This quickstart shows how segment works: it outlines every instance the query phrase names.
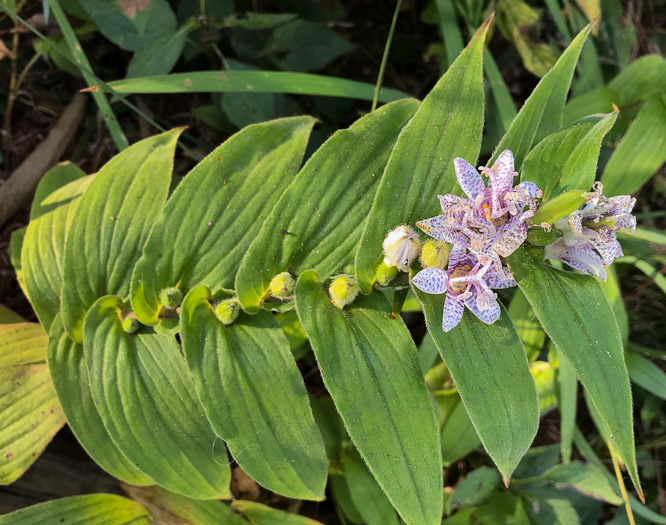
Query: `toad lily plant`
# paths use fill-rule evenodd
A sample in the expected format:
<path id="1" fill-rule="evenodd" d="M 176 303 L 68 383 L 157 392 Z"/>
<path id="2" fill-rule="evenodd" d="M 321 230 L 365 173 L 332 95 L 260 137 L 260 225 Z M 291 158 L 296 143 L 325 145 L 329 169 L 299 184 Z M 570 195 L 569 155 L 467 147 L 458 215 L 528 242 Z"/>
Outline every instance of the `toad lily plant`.
<path id="1" fill-rule="evenodd" d="M 560 377 L 579 378 L 604 436 L 642 496 L 635 459 L 631 394 L 620 327 L 608 295 L 620 296 L 614 279 L 603 284 L 608 265 L 622 253 L 623 233 L 635 230 L 632 196 L 603 196 L 594 181 L 601 142 L 618 114 L 593 115 L 562 128 L 564 103 L 589 26 L 571 42 L 525 103 L 484 167 L 475 170 L 484 126 L 483 60 L 487 21 L 422 102 L 407 97 L 387 104 L 333 135 L 303 163 L 315 118 L 301 115 L 246 126 L 209 154 L 173 188 L 171 180 L 179 128 L 141 141 L 116 155 L 95 175 L 87 175 L 72 164 L 62 164 L 44 176 L 26 232 L 15 234 L 11 251 L 18 278 L 41 324 L 24 323 L 42 334 L 41 362 L 54 387 L 51 398 L 89 455 L 109 473 L 134 488 L 154 484 L 187 500 L 229 499 L 232 462 L 264 488 L 288 498 L 311 500 L 333 499 L 342 514 L 365 512 L 357 494 L 372 494 L 375 507 L 384 509 L 382 523 L 397 523 L 398 516 L 409 525 L 439 525 L 444 513 L 443 469 L 481 446 L 495 466 L 489 478 L 516 505 L 535 523 L 544 522 L 533 485 L 560 483 L 617 505 L 617 498 L 601 473 L 602 496 L 579 483 L 580 472 L 565 471 L 550 480 L 539 472 L 537 483 L 512 482 L 514 471 L 535 437 L 541 412 L 571 400 L 552 396 Z M 20 476 L 59 427 L 54 424 L 39 443 L 30 434 L 0 441 L 0 475 Z M 24 333 L 9 324 L 0 326 L 3 343 Z M 575 191 L 574 207 L 558 208 L 563 193 Z M 423 374 L 435 366 L 444 379 L 426 382 Z M 425 332 L 429 334 L 419 353 L 413 334 Z M 524 326 L 540 336 L 534 352 Z M 399 314 L 409 302 L 409 329 Z M 44 419 L 38 408 L 22 417 Z M 549 374 L 532 375 L 536 363 Z M 430 237 L 422 243 L 417 227 Z M 542 162 L 542 152 L 557 152 Z"/>

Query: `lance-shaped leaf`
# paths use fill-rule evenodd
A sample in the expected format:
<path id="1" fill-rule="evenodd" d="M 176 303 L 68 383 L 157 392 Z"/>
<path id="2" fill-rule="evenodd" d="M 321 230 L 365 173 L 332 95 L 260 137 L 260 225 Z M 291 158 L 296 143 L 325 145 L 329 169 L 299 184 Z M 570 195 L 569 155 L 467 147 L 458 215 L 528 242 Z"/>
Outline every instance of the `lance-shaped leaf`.
<path id="1" fill-rule="evenodd" d="M 186 525 L 247 525 L 246 521 L 233 511 L 228 504 L 214 500 L 196 500 L 177 494 L 169 492 L 157 486 L 147 487 L 138 487 L 122 484 L 123 490 L 135 501 L 145 506 L 153 516 L 155 524 Z"/>
<path id="2" fill-rule="evenodd" d="M 609 430 L 617 450 L 625 464 L 635 486 L 640 492 L 634 449 L 631 390 L 623 354 L 621 337 L 618 325 L 607 297 L 597 280 L 593 277 L 563 271 L 543 264 L 522 247 L 509 257 L 510 269 L 520 288 L 530 302 L 545 331 L 573 368 Z"/>
<path id="3" fill-rule="evenodd" d="M 323 499 L 327 473 L 327 461 L 323 441 L 315 422 L 309 404 L 306 390 L 283 331 L 271 313 L 263 311 L 253 316 L 245 316 L 226 327 L 217 318 L 211 304 L 212 296 L 205 286 L 191 289 L 183 303 L 181 314 L 181 335 L 185 357 L 196 386 L 196 391 L 215 432 L 225 440 L 233 456 L 246 473 L 266 488 L 289 497 L 301 499 Z"/>
<path id="4" fill-rule="evenodd" d="M 422 305 L 429 331 L 449 370 L 479 438 L 507 482 L 518 463 L 528 449 L 536 434 L 539 420 L 539 403 L 535 382 L 530 372 L 524 348 L 507 312 L 503 309 L 499 320 L 491 325 L 484 324 L 468 311 L 458 326 L 446 334 L 441 328 L 445 295 L 428 295 L 413 287 L 414 292 Z"/>
<path id="5" fill-rule="evenodd" d="M 666 101 L 661 97 L 655 97 L 645 102 L 622 140 L 618 145 L 605 168 L 601 180 L 604 185 L 604 195 L 611 196 L 635 193 L 660 168 L 666 159 L 666 135 L 663 131 L 666 127 Z"/>
<path id="6" fill-rule="evenodd" d="M 521 175 L 521 181 L 533 181 L 543 192 L 544 202 L 564 192 L 574 190 L 589 190 L 594 182 L 601 141 L 613 125 L 617 116 L 617 111 L 606 115 L 594 115 L 581 120 L 545 138 L 525 158 Z"/>
<path id="7" fill-rule="evenodd" d="M 322 525 L 321 523 L 306 517 L 272 508 L 262 504 L 251 501 L 237 500 L 231 504 L 232 509 L 242 516 L 252 525 Z"/>
<path id="8" fill-rule="evenodd" d="M 360 119 L 348 129 L 337 132 L 314 154 L 282 196 L 264 223 L 260 232 L 245 255 L 236 279 L 236 291 L 244 309 L 250 312 L 256 311 L 268 289 L 272 278 L 280 272 L 288 271 L 295 275 L 312 268 L 323 278 L 327 278 L 352 260 L 384 168 L 400 132 L 419 106 L 417 100 L 407 99 L 386 105 Z"/>
<path id="9" fill-rule="evenodd" d="M 343 310 L 337 309 L 320 283 L 316 272 L 308 271 L 301 275 L 296 286 L 296 305 L 302 323 L 311 342 L 325 384 L 352 440 L 378 482 L 402 518 L 409 524 L 437 524 L 441 521 L 442 495 L 441 453 L 436 419 L 416 355 L 416 348 L 401 318 L 391 319 L 391 306 L 380 293 L 362 297 Z"/>
<path id="10" fill-rule="evenodd" d="M 393 507 L 369 471 L 356 449 L 343 450 L 342 463 L 343 472 L 351 500 L 361 517 L 363 522 L 369 525 L 398 525 L 398 518 Z"/>
<path id="11" fill-rule="evenodd" d="M 79 199 L 77 194 L 80 187 L 85 185 L 90 180 L 84 177 L 85 173 L 72 163 L 64 163 L 55 167 L 45 174 L 37 189 L 31 213 L 31 220 L 26 231 L 21 253 L 24 282 L 36 313 L 45 330 L 49 330 L 54 318 L 60 309 L 61 293 L 63 282 L 63 261 L 66 236 L 75 214 Z M 69 197 L 56 203 L 45 205 L 42 201 L 58 189 L 66 189 L 69 193 Z"/>
<path id="12" fill-rule="evenodd" d="M 104 425 L 99 412 L 93 400 L 88 372 L 84 358 L 83 345 L 72 340 L 65 331 L 60 316 L 54 318 L 49 335 L 48 364 L 57 395 L 70 428 L 83 447 L 95 462 L 116 478 L 134 485 L 148 485 L 154 482 L 138 470 L 134 465 L 120 450 L 112 440 Z"/>
<path id="13" fill-rule="evenodd" d="M 248 247 L 259 231 L 266 217 L 299 169 L 314 119 L 310 117 L 293 117 L 248 126 L 230 138 L 196 166 L 176 189 L 168 202 L 162 219 L 158 221 L 150 236 L 132 277 L 132 307 L 138 319 L 145 324 L 156 324 L 161 306 L 159 294 L 163 288 L 178 287 L 185 294 L 196 285 L 204 285 L 213 288 L 233 288 L 237 269 Z"/>
<path id="14" fill-rule="evenodd" d="M 437 194 L 459 193 L 454 170 L 453 158 L 462 157 L 471 162 L 475 161 L 479 153 L 483 126 L 483 108 L 484 102 L 482 72 L 483 45 L 489 24 L 488 20 L 477 32 L 466 48 L 451 66 L 424 100 L 419 109 L 400 135 L 385 170 L 363 232 L 356 258 L 356 274 L 363 293 L 369 293 L 382 257 L 382 242 L 389 231 L 402 224 L 411 224 L 440 213 Z"/>
<path id="15" fill-rule="evenodd" d="M 152 226 L 161 212 L 168 192 L 173 164 L 173 155 L 177 139 L 182 129 L 176 129 L 138 142 L 111 159 L 94 178 L 81 198 L 68 234 L 64 258 L 64 278 L 62 302 L 62 320 L 67 331 L 73 339 L 81 343 L 83 322 L 87 311 L 98 298 L 111 294 L 127 298 L 132 270 Z"/>
<path id="16" fill-rule="evenodd" d="M 453 389 L 434 391 L 433 396 L 439 409 L 440 430 L 442 457 L 444 464 L 452 464 L 468 454 L 480 444 L 480 440 L 461 399 L 457 390 Z"/>
<path id="17" fill-rule="evenodd" d="M 530 364 L 538 358 L 546 339 L 545 333 L 536 319 L 531 306 L 523 294 L 520 290 L 516 290 L 507 310 L 510 317 L 524 346 Z"/>
<path id="18" fill-rule="evenodd" d="M 577 491 L 589 497 L 610 503 L 614 505 L 620 505 L 623 499 L 616 495 L 609 482 L 604 475 L 595 465 L 578 462 L 569 462 L 571 463 L 555 465 L 536 479 L 541 479 L 553 484 L 558 488 L 569 488 Z"/>
<path id="19" fill-rule="evenodd" d="M 0 525 L 30 525 L 38 523 L 63 523 L 71 525 L 148 525 L 153 520 L 150 514 L 141 504 L 119 496 L 110 494 L 91 494 L 53 500 L 41 503 L 0 516 Z"/>
<path id="20" fill-rule="evenodd" d="M 524 160 L 532 147 L 548 135 L 556 131 L 561 127 L 565 102 L 580 53 L 590 31 L 591 25 L 587 25 L 577 36 L 559 58 L 557 62 L 541 80 L 535 89 L 527 100 L 494 152 L 490 165 L 494 162 L 501 152 L 508 149 L 513 152 L 516 171 L 520 169 Z"/>
<path id="21" fill-rule="evenodd" d="M 156 334 L 145 328 L 131 335 L 124 331 L 121 324 L 122 298 L 107 296 L 96 301 L 87 314 L 84 326 L 84 357 L 88 369 L 93 398 L 108 432 L 122 453 L 150 478 L 168 490 L 199 499 L 229 498 L 230 471 L 223 445 L 212 430 L 196 397 L 181 350 L 173 337 Z"/>
<path id="22" fill-rule="evenodd" d="M 20 322 L 0 325 L 0 485 L 10 484 L 22 475 L 34 462 L 46 446 L 65 423 L 65 418 L 57 399 L 46 362 L 46 351 L 48 339 L 42 327 L 36 323 Z"/>

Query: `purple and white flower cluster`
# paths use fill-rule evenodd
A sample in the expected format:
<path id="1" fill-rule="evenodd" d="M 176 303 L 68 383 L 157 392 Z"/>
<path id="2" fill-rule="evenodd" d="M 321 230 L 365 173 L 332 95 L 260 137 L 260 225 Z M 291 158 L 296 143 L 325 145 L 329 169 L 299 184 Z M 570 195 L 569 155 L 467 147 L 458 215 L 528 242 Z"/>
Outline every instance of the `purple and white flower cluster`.
<path id="1" fill-rule="evenodd" d="M 415 286 L 426 293 L 435 294 L 447 293 L 444 307 L 443 330 L 447 333 L 461 321 L 465 305 L 484 323 L 492 324 L 500 317 L 500 309 L 496 294 L 492 290 L 515 286 L 516 282 L 502 263 L 501 257 L 508 257 L 526 240 L 528 226 L 527 220 L 535 214 L 541 192 L 532 182 L 523 182 L 514 188 L 513 180 L 516 175 L 512 151 L 504 150 L 491 168 L 481 167 L 480 172 L 488 177 L 490 183 L 486 186 L 481 175 L 472 165 L 459 157 L 454 160 L 458 182 L 468 198 L 448 194 L 439 197 L 443 214 L 417 223 L 418 227 L 435 239 L 453 244 L 447 270 L 431 267 L 423 269 L 412 280 Z"/>
<path id="2" fill-rule="evenodd" d="M 610 265 L 615 258 L 624 255 L 615 235 L 619 231 L 634 233 L 636 226 L 636 219 L 631 213 L 637 200 L 626 194 L 609 198 L 602 195 L 603 185 L 596 181 L 592 192 L 586 193 L 586 203 L 582 208 L 555 222 L 554 227 L 562 231 L 564 236 L 545 248 L 545 258 L 559 260 L 585 274 L 590 274 L 606 281 L 605 267 Z"/>

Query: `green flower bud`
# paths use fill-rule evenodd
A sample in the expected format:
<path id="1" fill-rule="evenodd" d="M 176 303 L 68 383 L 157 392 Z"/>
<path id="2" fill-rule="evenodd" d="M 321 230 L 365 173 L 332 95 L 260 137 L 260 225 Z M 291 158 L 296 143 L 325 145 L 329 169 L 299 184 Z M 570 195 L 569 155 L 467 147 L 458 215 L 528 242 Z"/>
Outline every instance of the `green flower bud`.
<path id="1" fill-rule="evenodd" d="M 130 317 L 126 317 L 122 323 L 122 327 L 125 332 L 129 334 L 135 333 L 140 327 L 140 323 L 134 318 Z"/>
<path id="2" fill-rule="evenodd" d="M 537 246 L 546 246 L 554 242 L 564 234 L 559 229 L 549 229 L 536 226 L 528 229 L 526 239 L 528 243 Z"/>
<path id="3" fill-rule="evenodd" d="M 378 283 L 382 286 L 386 286 L 397 276 L 398 272 L 397 266 L 388 267 L 383 260 L 376 272 L 376 278 Z"/>
<path id="4" fill-rule="evenodd" d="M 182 302 L 183 298 L 183 294 L 178 288 L 174 287 L 170 287 L 168 288 L 162 289 L 159 295 L 160 302 L 168 309 L 174 309 L 180 306 Z"/>
<path id="5" fill-rule="evenodd" d="M 423 245 L 420 257 L 421 264 L 424 268 L 428 267 L 432 267 L 440 269 L 445 269 L 449 259 L 449 255 L 451 250 L 448 244 L 442 241 L 434 240 L 429 240 Z"/>
<path id="6" fill-rule="evenodd" d="M 293 295 L 296 282 L 289 272 L 282 272 L 273 278 L 270 283 L 270 293 L 276 298 L 284 301 Z"/>
<path id="7" fill-rule="evenodd" d="M 534 216 L 530 219 L 530 223 L 543 225 L 544 223 L 551 224 L 562 218 L 567 216 L 579 208 L 586 200 L 586 192 L 578 190 L 573 190 L 564 193 L 542 204 Z"/>
<path id="8" fill-rule="evenodd" d="M 227 299 L 229 300 L 224 300 L 217 304 L 215 308 L 215 314 L 219 321 L 225 325 L 229 325 L 235 321 L 238 317 L 240 312 L 240 306 L 238 302 L 234 299 Z"/>
<path id="9" fill-rule="evenodd" d="M 340 309 L 349 304 L 355 299 L 359 292 L 359 286 L 355 277 L 351 275 L 340 275 L 334 279 L 329 288 L 329 291 L 333 305 Z"/>

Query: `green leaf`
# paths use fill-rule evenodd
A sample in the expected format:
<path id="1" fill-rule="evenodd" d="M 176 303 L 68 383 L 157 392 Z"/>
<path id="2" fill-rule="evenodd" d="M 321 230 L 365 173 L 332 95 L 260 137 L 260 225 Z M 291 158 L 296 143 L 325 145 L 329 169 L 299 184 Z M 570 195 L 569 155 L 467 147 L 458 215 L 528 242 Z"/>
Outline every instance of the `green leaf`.
<path id="1" fill-rule="evenodd" d="M 341 78 L 303 73 L 268 71 L 199 71 L 113 81 L 103 86 L 96 86 L 92 91 L 104 91 L 108 89 L 117 93 L 140 94 L 191 93 L 216 93 L 241 92 L 298 94 L 353 98 L 372 101 L 374 93 L 374 85 Z M 385 103 L 408 97 L 408 95 L 398 90 L 382 88 L 379 100 Z"/>
<path id="2" fill-rule="evenodd" d="M 436 524 L 441 520 L 442 502 L 442 485 L 440 445 L 434 413 L 416 355 L 416 348 L 401 318 L 391 319 L 391 306 L 380 293 L 360 298 L 344 310 L 337 309 L 319 282 L 316 272 L 308 271 L 301 275 L 296 286 L 296 306 L 303 325 L 310 339 L 325 384 L 353 442 L 389 499 L 405 521 L 411 524 Z"/>
<path id="3" fill-rule="evenodd" d="M 46 347 L 49 341 L 42 327 L 35 323 L 14 323 L 0 326 L 0 485 L 10 484 L 20 477 L 34 462 L 46 446 L 65 423 L 65 418 L 57 399 L 46 362 Z"/>
<path id="4" fill-rule="evenodd" d="M 532 181 L 543 191 L 543 201 L 546 202 L 564 192 L 572 190 L 589 190 L 594 182 L 601 143 L 603 138 L 613 125 L 617 116 L 617 111 L 606 115 L 594 115 L 586 118 L 545 138 L 525 158 L 521 175 L 521 181 Z"/>
<path id="5" fill-rule="evenodd" d="M 573 436 L 575 427 L 577 409 L 578 387 L 578 381 L 575 371 L 570 363 L 564 357 L 559 349 L 552 345 L 550 350 L 556 352 L 558 363 L 557 383 L 558 387 L 558 401 L 561 418 L 561 436 L 560 443 L 561 455 L 563 463 L 568 463 L 571 458 Z"/>
<path id="6" fill-rule="evenodd" d="M 142 47 L 134 56 L 128 65 L 127 72 L 127 78 L 133 78 L 144 76 L 154 76 L 168 73 L 177 62 L 182 52 L 189 32 L 192 27 L 191 25 L 187 25 L 180 28 L 158 36 Z"/>
<path id="7" fill-rule="evenodd" d="M 25 321 L 23 317 L 13 311 L 0 303 L 0 324 L 3 325 L 10 324 L 21 323 Z"/>
<path id="8" fill-rule="evenodd" d="M 169 490 L 198 499 L 209 499 L 229 497 L 230 470 L 223 444 L 216 445 L 219 439 L 213 432 L 193 391 L 191 382 L 181 350 L 173 337 L 156 334 L 144 329 L 131 335 L 125 332 L 121 325 L 122 301 L 119 297 L 107 296 L 96 301 L 86 317 L 84 328 L 84 356 L 91 381 L 90 385 L 94 400 L 106 428 L 113 440 L 126 457 L 157 483 Z"/>
<path id="9" fill-rule="evenodd" d="M 12 266 L 15 272 L 17 281 L 26 298 L 30 299 L 30 298 L 25 285 L 23 270 L 21 256 L 22 248 L 27 228 L 26 226 L 12 231 L 10 239 L 9 254 Z"/>
<path id="10" fill-rule="evenodd" d="M 83 321 L 87 311 L 98 298 L 110 294 L 128 297 L 131 273 L 139 251 L 143 245 L 153 224 L 162 210 L 170 184 L 176 140 L 183 128 L 179 128 L 138 142 L 114 157 L 100 171 L 92 181 L 83 195 L 76 210 L 76 215 L 67 235 L 64 258 L 64 279 L 62 297 L 62 321 L 69 335 L 77 342 L 81 342 Z"/>
<path id="11" fill-rule="evenodd" d="M 445 63 L 441 65 L 445 71 L 451 65 L 462 51 L 464 46 L 462 35 L 457 20 L 457 16 L 454 3 L 448 0 L 435 0 L 434 5 L 438 14 L 438 19 L 440 31 L 444 44 L 446 55 Z"/>
<path id="12" fill-rule="evenodd" d="M 123 49 L 133 51 L 139 51 L 156 38 L 173 32 L 176 28 L 176 18 L 167 0 L 150 0 L 146 2 L 121 2 L 110 0 L 87 0 L 80 3 L 90 18 L 95 22 L 101 32 L 111 41 Z"/>
<path id="13" fill-rule="evenodd" d="M 276 28 L 262 53 L 274 55 L 274 59 L 279 68 L 288 71 L 312 71 L 321 69 L 340 56 L 352 50 L 354 46 L 324 24 L 297 19 Z"/>
<path id="14" fill-rule="evenodd" d="M 266 121 L 275 118 L 277 112 L 280 104 L 284 104 L 284 95 L 269 93 L 257 93 L 251 91 L 247 92 L 225 93 L 221 95 L 221 103 L 218 104 L 232 123 L 240 129 L 248 125 Z M 226 59 L 230 69 L 234 71 L 250 71 L 257 70 L 260 68 L 232 59 Z"/>
<path id="15" fill-rule="evenodd" d="M 386 167 L 365 226 L 356 257 L 356 274 L 363 293 L 369 293 L 382 257 L 382 242 L 389 231 L 402 224 L 413 224 L 417 221 L 437 214 L 440 210 L 437 194 L 460 193 L 455 176 L 453 161 L 454 157 L 461 157 L 471 162 L 475 161 L 479 153 L 483 123 L 483 92 L 482 65 L 483 47 L 489 23 L 485 22 L 462 53 L 437 83 L 400 135 Z"/>
<path id="16" fill-rule="evenodd" d="M 157 486 L 147 487 L 137 487 L 123 483 L 122 489 L 134 500 L 147 508 L 153 516 L 155 524 L 192 525 L 247 525 L 247 523 L 226 504 L 220 501 L 208 501 L 196 500 L 177 494 L 169 492 Z"/>
<path id="17" fill-rule="evenodd" d="M 607 277 L 606 281 L 601 283 L 601 285 L 607 296 L 611 305 L 621 333 L 622 340 L 625 345 L 628 340 L 629 330 L 629 322 L 620 287 L 615 265 L 612 265 L 606 268 Z"/>
<path id="18" fill-rule="evenodd" d="M 617 100 L 617 95 L 611 90 L 607 88 L 599 88 L 571 98 L 565 105 L 563 119 L 563 125 L 567 126 L 590 115 L 594 114 L 609 113 L 613 111 L 613 105 Z"/>
<path id="19" fill-rule="evenodd" d="M 87 175 L 76 165 L 68 161 L 56 165 L 43 175 L 36 189 L 31 208 L 30 215 L 31 222 L 53 209 L 43 202 L 55 192 L 69 186 L 69 184 Z"/>
<path id="20" fill-rule="evenodd" d="M 590 463 L 596 466 L 604 475 L 614 489 L 616 494 L 620 494 L 620 489 L 618 484 L 614 475 L 609 472 L 603 462 L 596 454 L 592 448 L 578 428 L 576 428 L 574 436 L 574 442 L 584 458 Z M 646 519 L 655 524 L 666 525 L 666 517 L 661 516 L 651 509 L 640 503 L 636 498 L 629 494 L 628 499 L 632 510 L 638 515 Z"/>
<path id="21" fill-rule="evenodd" d="M 249 521 L 253 525 L 323 525 L 319 522 L 305 517 L 275 509 L 252 501 L 237 500 L 232 503 L 232 509 Z"/>
<path id="22" fill-rule="evenodd" d="M 482 443 L 502 474 L 505 482 L 509 480 L 513 471 L 535 437 L 539 420 L 539 405 L 535 381 L 530 373 L 524 349 L 515 328 L 505 310 L 498 321 L 491 325 L 485 325 L 467 310 L 459 325 L 446 334 L 441 328 L 445 295 L 428 295 L 414 288 L 414 292 L 422 304 L 428 328 L 455 383 L 463 403 Z"/>
<path id="23" fill-rule="evenodd" d="M 375 480 L 358 453 L 354 448 L 343 452 L 342 460 L 344 475 L 352 502 L 362 518 L 362 521 L 368 525 L 398 525 L 398 518 L 393 507 L 380 487 Z"/>
<path id="24" fill-rule="evenodd" d="M 524 346 L 529 362 L 532 362 L 538 358 L 545 341 L 546 337 L 545 333 L 536 319 L 531 306 L 524 295 L 520 290 L 516 290 L 508 308 L 508 313 Z"/>
<path id="25" fill-rule="evenodd" d="M 451 496 L 447 501 L 447 513 L 463 506 L 478 506 L 487 501 L 491 494 L 497 489 L 501 479 L 500 473 L 495 468 L 483 466 L 472 471 L 459 483 Z"/>
<path id="26" fill-rule="evenodd" d="M 284 334 L 271 313 L 263 311 L 254 316 L 244 316 L 228 326 L 223 325 L 215 315 L 212 296 L 205 286 L 191 289 L 183 303 L 181 314 L 181 333 L 184 354 L 196 387 L 196 391 L 214 430 L 227 444 L 232 455 L 246 473 L 262 485 L 274 492 L 297 499 L 323 499 L 327 473 L 327 464 L 324 444 L 309 407 L 306 390 Z"/>
<path id="27" fill-rule="evenodd" d="M 552 484 L 558 489 L 569 488 L 581 493 L 589 497 L 610 503 L 614 505 L 618 505 L 622 504 L 622 499 L 616 495 L 608 481 L 601 471 L 593 465 L 579 462 L 571 462 L 567 464 L 556 465 L 540 476 L 540 478 Z"/>
<path id="28" fill-rule="evenodd" d="M 45 174 L 37 189 L 31 212 L 31 220 L 26 231 L 21 254 L 24 282 L 29 295 L 32 299 L 32 305 L 44 329 L 48 331 L 54 318 L 60 310 L 61 293 L 63 282 L 63 264 L 65 241 L 70 225 L 74 219 L 79 199 L 76 195 L 78 189 L 86 182 L 85 173 L 74 164 L 64 163 L 53 168 Z M 66 189 L 70 197 L 57 203 L 45 205 L 43 201 L 57 189 L 61 189 L 60 194 Z"/>
<path id="29" fill-rule="evenodd" d="M 196 285 L 206 285 L 216 289 L 233 287 L 237 269 L 246 250 L 259 231 L 266 216 L 293 178 L 300 166 L 314 119 L 310 117 L 292 117 L 249 126 L 230 138 L 196 166 L 184 179 L 170 197 L 161 219 L 155 224 L 132 277 L 132 306 L 138 319 L 145 324 L 156 324 L 161 306 L 159 294 L 162 289 L 176 286 L 185 294 Z"/>
<path id="30" fill-rule="evenodd" d="M 645 103 L 614 152 L 604 170 L 601 181 L 604 185 L 604 195 L 611 196 L 635 193 L 661 166 L 666 160 L 666 103 L 666 99 L 655 97 Z"/>
<path id="31" fill-rule="evenodd" d="M 364 520 L 359 511 L 353 503 L 348 485 L 344 476 L 340 474 L 335 474 L 331 473 L 330 478 L 330 490 L 337 507 L 339 516 L 341 514 L 352 523 L 363 525 L 364 524 Z"/>
<path id="32" fill-rule="evenodd" d="M 521 0 L 512 0 L 500 2 L 497 22 L 500 29 L 506 38 L 512 41 L 521 57 L 525 68 L 538 77 L 542 77 L 553 67 L 557 59 L 550 45 L 540 40 L 538 26 L 540 22 L 539 14 L 526 3 Z"/>
<path id="33" fill-rule="evenodd" d="M 531 304 L 544 329 L 553 342 L 570 363 L 610 431 L 618 452 L 626 466 L 634 484 L 638 489 L 639 485 L 634 449 L 631 390 L 623 355 L 621 337 L 616 319 L 606 296 L 598 281 L 593 277 L 562 271 L 540 263 L 522 248 L 512 254 L 509 259 L 510 269 L 519 286 Z"/>
<path id="34" fill-rule="evenodd" d="M 6 323 L 3 321 L 0 325 L 0 367 L 7 367 L 43 363 L 46 359 L 46 348 L 48 344 L 48 336 L 43 329 L 38 323 L 20 322 Z"/>
<path id="35" fill-rule="evenodd" d="M 314 269 L 324 280 L 352 260 L 382 172 L 400 132 L 420 104 L 411 98 L 389 104 L 361 118 L 348 129 L 337 132 L 314 154 L 287 189 L 268 216 L 262 228 L 245 255 L 236 279 L 236 291 L 244 309 L 250 312 L 256 312 L 274 276 L 284 271 L 297 275 L 308 269 Z"/>
<path id="36" fill-rule="evenodd" d="M 134 485 L 148 485 L 154 482 L 145 476 L 120 450 L 112 440 L 104 425 L 99 411 L 95 405 L 92 394 L 90 380 L 84 357 L 83 344 L 74 342 L 67 334 L 58 314 L 53 321 L 49 335 L 48 364 L 57 395 L 70 428 L 80 443 L 93 460 L 114 477 Z"/>
<path id="37" fill-rule="evenodd" d="M 439 409 L 440 429 L 442 458 L 445 465 L 454 463 L 474 450 L 480 444 L 480 440 L 456 389 L 449 389 L 432 392 Z"/>
<path id="38" fill-rule="evenodd" d="M 615 93 L 616 97 L 614 101 L 616 105 L 623 107 L 648 98 L 657 94 L 662 94 L 666 92 L 666 60 L 658 55 L 646 55 L 636 60 L 608 83 L 607 87 Z"/>
<path id="39" fill-rule="evenodd" d="M 501 152 L 508 149 L 513 152 L 516 171 L 520 171 L 523 161 L 530 150 L 545 137 L 561 127 L 564 105 L 579 55 L 590 31 L 589 24 L 572 42 L 559 58 L 557 62 L 541 80 L 523 106 L 507 132 L 498 145 L 489 164 L 491 166 Z"/>
<path id="40" fill-rule="evenodd" d="M 662 399 L 666 400 L 666 373 L 654 363 L 648 359 L 634 353 L 628 352 L 625 357 L 630 380 Z"/>
<path id="41" fill-rule="evenodd" d="M 106 494 L 90 494 L 53 500 L 38 504 L 7 514 L 0 516 L 0 525 L 32 525 L 38 523 L 65 523 L 69 525 L 142 525 L 151 523 L 152 518 L 149 512 L 138 503 L 116 495 Z"/>
<path id="42" fill-rule="evenodd" d="M 540 525 L 569 525 L 581 523 L 580 518 L 575 508 L 570 500 L 560 491 L 552 487 L 538 485 L 530 487 L 526 507 L 527 514 L 530 516 L 529 523 L 537 523 Z M 529 500 L 539 502 L 534 506 Z"/>

